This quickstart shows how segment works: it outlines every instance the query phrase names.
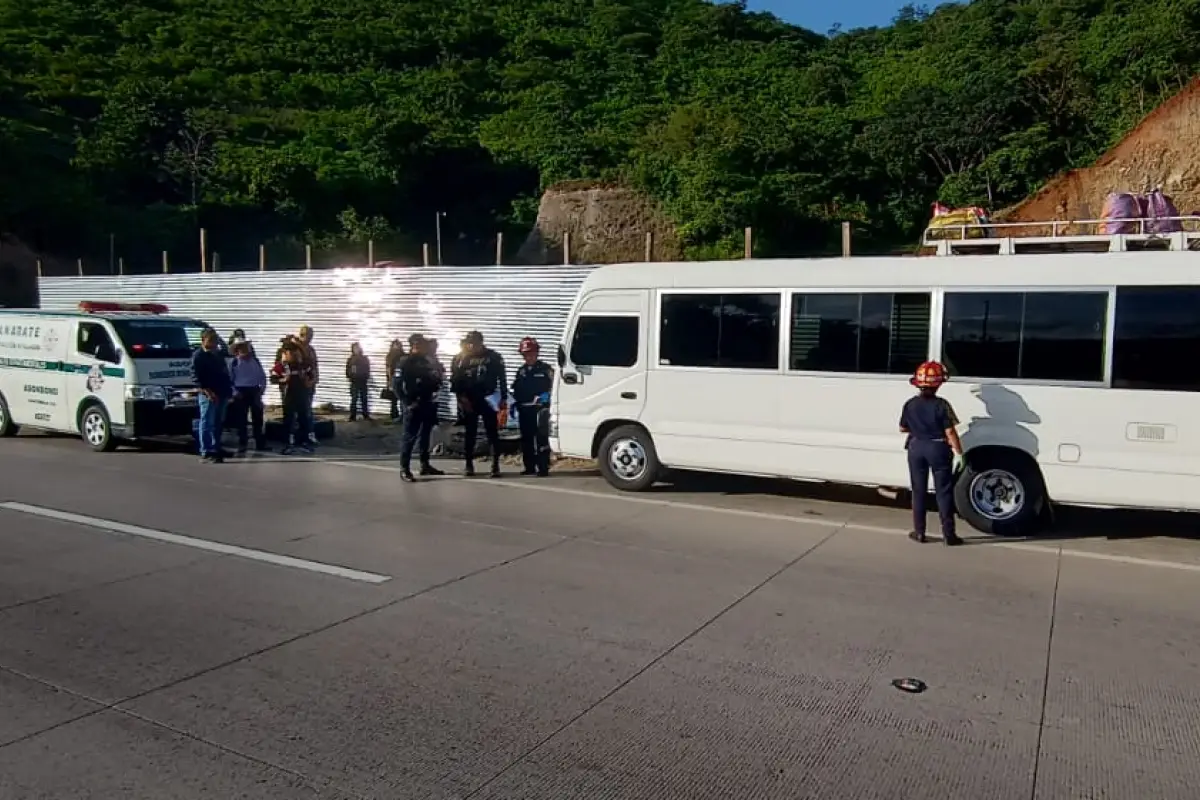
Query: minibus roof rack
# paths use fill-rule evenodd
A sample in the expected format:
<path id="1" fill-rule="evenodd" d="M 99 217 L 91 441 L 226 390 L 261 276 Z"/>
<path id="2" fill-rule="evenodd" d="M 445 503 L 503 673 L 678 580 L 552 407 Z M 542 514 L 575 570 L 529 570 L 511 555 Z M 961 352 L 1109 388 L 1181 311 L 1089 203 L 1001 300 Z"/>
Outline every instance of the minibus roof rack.
<path id="1" fill-rule="evenodd" d="M 939 256 L 980 255 L 1013 255 L 1122 252 L 1133 251 L 1158 252 L 1191 250 L 1200 252 L 1200 216 L 1190 216 L 1126 219 L 1101 219 L 973 223 L 960 225 L 928 226 L 923 233 L 921 247 L 924 252 Z M 1106 233 L 1115 229 L 1126 231 L 1121 233 Z"/>

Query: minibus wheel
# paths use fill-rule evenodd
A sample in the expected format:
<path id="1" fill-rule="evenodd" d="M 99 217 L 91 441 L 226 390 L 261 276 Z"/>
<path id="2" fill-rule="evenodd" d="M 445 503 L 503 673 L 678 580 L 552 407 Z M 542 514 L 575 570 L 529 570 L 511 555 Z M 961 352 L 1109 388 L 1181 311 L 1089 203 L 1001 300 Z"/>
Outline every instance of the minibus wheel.
<path id="1" fill-rule="evenodd" d="M 86 407 L 80 417 L 80 431 L 84 442 L 96 452 L 110 452 L 116 448 L 117 442 L 112 433 L 111 424 L 108 414 L 102 406 L 97 404 L 93 404 Z"/>
<path id="2" fill-rule="evenodd" d="M 658 480 L 661 468 L 652 439 L 645 429 L 636 425 L 625 425 L 615 429 L 606 435 L 599 448 L 598 458 L 599 468 L 606 481 L 613 487 L 623 491 L 643 491 L 649 488 Z"/>
<path id="3" fill-rule="evenodd" d="M 13 422 L 7 403 L 3 395 L 0 395 L 0 437 L 11 437 L 16 435 L 19 430 L 19 426 Z"/>
<path id="4" fill-rule="evenodd" d="M 1044 482 L 1035 461 L 1025 454 L 1000 450 L 973 455 L 968 453 L 968 460 L 955 484 L 954 492 L 956 509 L 966 522 L 979 531 L 990 534 L 1010 536 L 1022 536 L 1034 533 L 1045 502 Z"/>

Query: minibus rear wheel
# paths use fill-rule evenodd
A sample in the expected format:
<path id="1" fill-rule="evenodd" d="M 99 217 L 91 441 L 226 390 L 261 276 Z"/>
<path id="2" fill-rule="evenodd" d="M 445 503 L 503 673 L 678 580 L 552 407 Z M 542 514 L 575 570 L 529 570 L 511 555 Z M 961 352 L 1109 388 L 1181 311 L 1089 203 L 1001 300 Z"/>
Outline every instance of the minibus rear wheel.
<path id="1" fill-rule="evenodd" d="M 600 471 L 608 483 L 619 490 L 635 492 L 647 490 L 659 479 L 661 467 L 652 438 L 645 429 L 637 425 L 622 425 L 605 436 L 599 448 L 598 459 Z"/>
<path id="2" fill-rule="evenodd" d="M 1045 487 L 1040 470 L 1034 460 L 1027 454 L 1002 448 L 985 448 L 983 452 L 968 452 L 966 465 L 956 481 L 954 494 L 957 511 L 972 527 L 984 533 L 1005 536 L 1026 536 L 1035 532 L 1046 501 Z"/>
<path id="3" fill-rule="evenodd" d="M 3 438 L 15 436 L 19 430 L 19 426 L 13 422 L 10 411 L 4 396 L 0 393 L 0 438 Z"/>

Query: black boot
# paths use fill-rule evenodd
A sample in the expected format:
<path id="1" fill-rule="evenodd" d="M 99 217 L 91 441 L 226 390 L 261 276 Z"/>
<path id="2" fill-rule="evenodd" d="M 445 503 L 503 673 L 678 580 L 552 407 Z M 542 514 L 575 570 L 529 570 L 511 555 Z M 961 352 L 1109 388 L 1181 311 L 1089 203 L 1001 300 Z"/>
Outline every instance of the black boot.
<path id="1" fill-rule="evenodd" d="M 926 543 L 927 539 L 926 535 L 923 533 L 919 533 L 915 531 L 911 531 L 908 535 L 908 538 L 913 541 L 922 544 Z"/>
<path id="2" fill-rule="evenodd" d="M 947 533 L 943 535 L 944 544 L 947 546 L 958 546 L 963 544 L 963 540 L 954 533 Z"/>
<path id="3" fill-rule="evenodd" d="M 476 473 L 475 474 L 475 469 L 472 461 L 467 461 L 464 468 L 463 472 L 464 476 L 469 477 L 474 477 Z"/>
<path id="4" fill-rule="evenodd" d="M 401 473 L 401 481 L 408 483 L 417 483 L 417 478 L 413 474 L 410 469 L 404 468 Z"/>
<path id="5" fill-rule="evenodd" d="M 501 474 L 499 458 L 498 457 L 493 459 L 490 475 L 491 478 L 497 478 L 501 477 Z"/>
<path id="6" fill-rule="evenodd" d="M 428 463 L 422 463 L 420 470 L 420 475 L 425 476 L 442 476 L 446 473 Z"/>

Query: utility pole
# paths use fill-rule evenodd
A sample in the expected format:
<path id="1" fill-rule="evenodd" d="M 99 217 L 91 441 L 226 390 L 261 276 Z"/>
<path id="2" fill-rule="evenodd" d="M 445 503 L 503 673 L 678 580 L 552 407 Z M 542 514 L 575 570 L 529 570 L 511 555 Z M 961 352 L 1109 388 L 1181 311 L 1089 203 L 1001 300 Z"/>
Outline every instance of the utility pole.
<path id="1" fill-rule="evenodd" d="M 436 238 L 436 248 L 437 262 L 438 266 L 443 266 L 443 259 L 442 236 L 441 221 L 446 212 L 438 211 L 435 216 Z"/>

